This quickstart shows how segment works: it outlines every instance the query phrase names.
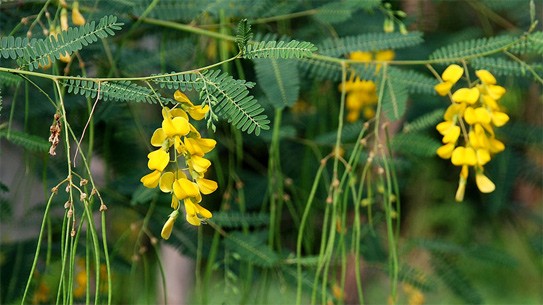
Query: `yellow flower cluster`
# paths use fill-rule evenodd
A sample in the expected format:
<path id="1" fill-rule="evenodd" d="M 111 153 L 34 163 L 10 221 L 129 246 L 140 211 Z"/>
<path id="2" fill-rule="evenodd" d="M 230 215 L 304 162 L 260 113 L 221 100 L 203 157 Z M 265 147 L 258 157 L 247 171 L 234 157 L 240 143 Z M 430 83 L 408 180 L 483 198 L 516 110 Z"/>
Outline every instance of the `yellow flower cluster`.
<path id="1" fill-rule="evenodd" d="M 375 112 L 374 107 L 378 101 L 377 90 L 375 82 L 368 80 L 362 80 L 353 73 L 349 80 L 339 86 L 339 91 L 346 90 L 346 102 L 345 106 L 347 111 L 346 121 L 350 122 L 354 122 L 358 120 L 362 111 L 364 119 L 369 119 L 375 117 Z M 373 60 L 378 61 L 389 61 L 394 59 L 395 53 L 391 50 L 383 50 L 374 53 L 359 51 L 353 52 L 349 55 L 349 59 L 364 62 L 369 62 Z M 380 65 L 377 65 L 376 72 L 377 74 L 380 69 Z"/>
<path id="2" fill-rule="evenodd" d="M 171 206 L 174 210 L 170 215 L 163 228 L 161 235 L 164 239 L 168 239 L 172 231 L 174 222 L 179 214 L 179 201 L 183 200 L 187 222 L 197 227 L 207 219 L 211 218 L 213 214 L 199 204 L 202 200 L 202 194 L 207 195 L 217 190 L 217 182 L 203 177 L 212 163 L 203 156 L 216 146 L 216 141 L 212 139 L 202 138 L 199 132 L 189 121 L 189 116 L 195 120 L 202 120 L 209 110 L 209 106 L 195 106 L 186 95 L 179 91 L 175 91 L 174 98 L 179 104 L 173 108 L 163 107 L 162 112 L 163 119 L 161 128 L 155 130 L 151 139 L 151 145 L 159 149 L 148 153 L 148 168 L 153 171 L 140 179 L 143 185 L 149 188 L 159 187 L 161 191 L 172 195 Z M 184 164 L 180 167 L 179 161 Z"/>
<path id="3" fill-rule="evenodd" d="M 498 101 L 506 92 L 505 88 L 498 85 L 494 76 L 488 70 L 479 70 L 475 72 L 478 80 L 468 87 L 460 88 L 451 94 L 451 90 L 464 73 L 464 69 L 458 65 L 452 64 L 442 73 L 442 82 L 434 87 L 440 96 L 450 95 L 452 102 L 444 114 L 444 121 L 435 126 L 443 137 L 442 141 L 444 145 L 437 149 L 437 154 L 444 159 L 451 159 L 452 164 L 462 167 L 460 174 L 459 185 L 456 195 L 456 201 L 463 201 L 469 166 L 473 167 L 475 171 L 475 178 L 478 189 L 483 193 L 489 193 L 495 190 L 495 185 L 484 173 L 484 165 L 490 161 L 493 155 L 504 150 L 506 146 L 495 137 L 494 127 L 501 127 L 508 122 L 509 116 L 501 110 Z M 463 146 L 459 141 L 461 134 L 463 139 Z"/>

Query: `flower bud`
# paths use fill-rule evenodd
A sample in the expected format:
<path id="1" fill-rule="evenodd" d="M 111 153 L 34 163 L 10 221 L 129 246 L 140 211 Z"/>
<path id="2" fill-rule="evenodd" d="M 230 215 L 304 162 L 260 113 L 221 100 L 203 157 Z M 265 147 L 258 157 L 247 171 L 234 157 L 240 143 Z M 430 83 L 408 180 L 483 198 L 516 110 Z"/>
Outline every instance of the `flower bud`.
<path id="1" fill-rule="evenodd" d="M 81 26 L 85 24 L 85 19 L 79 10 L 79 4 L 76 0 L 76 2 L 74 2 L 72 10 L 72 22 L 74 25 Z"/>

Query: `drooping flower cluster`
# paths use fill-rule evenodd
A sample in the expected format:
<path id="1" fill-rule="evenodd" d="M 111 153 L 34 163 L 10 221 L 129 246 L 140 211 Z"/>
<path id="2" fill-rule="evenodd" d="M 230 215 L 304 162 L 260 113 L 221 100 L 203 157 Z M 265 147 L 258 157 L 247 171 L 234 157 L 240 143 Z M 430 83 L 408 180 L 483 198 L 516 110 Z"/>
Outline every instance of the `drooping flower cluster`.
<path id="1" fill-rule="evenodd" d="M 508 123 L 509 117 L 506 113 L 502 112 L 498 101 L 506 92 L 505 88 L 498 85 L 494 76 L 488 70 L 478 70 L 474 73 L 479 79 L 468 87 L 461 88 L 451 93 L 452 88 L 464 74 L 464 69 L 458 65 L 452 64 L 442 73 L 442 82 L 434 87 L 440 96 L 450 95 L 452 102 L 444 114 L 444 120 L 435 127 L 443 136 L 442 141 L 444 145 L 437 149 L 437 154 L 444 159 L 450 159 L 455 166 L 461 166 L 459 185 L 456 195 L 456 201 L 462 201 L 464 196 L 466 183 L 470 166 L 475 170 L 475 178 L 478 189 L 483 193 L 489 193 L 495 190 L 495 185 L 484 173 L 484 165 L 488 163 L 494 155 L 504 150 L 505 145 L 495 137 L 494 127 L 500 127 Z"/>
<path id="2" fill-rule="evenodd" d="M 346 90 L 346 102 L 345 106 L 347 111 L 346 121 L 350 122 L 354 122 L 358 120 L 361 113 L 365 119 L 369 119 L 375 117 L 375 112 L 374 108 L 378 101 L 378 98 L 376 84 L 371 80 L 362 80 L 353 73 L 351 75 L 349 80 L 339 86 L 339 90 Z M 395 55 L 394 51 L 390 50 L 384 50 L 373 53 L 360 51 L 353 52 L 349 55 L 349 59 L 365 62 L 369 62 L 373 60 L 380 61 L 388 61 L 393 59 Z M 376 73 L 378 73 L 380 69 L 380 65 L 376 65 Z"/>
<path id="3" fill-rule="evenodd" d="M 163 107 L 162 112 L 163 119 L 161 128 L 155 130 L 151 139 L 151 145 L 158 148 L 148 154 L 148 167 L 152 172 L 142 177 L 140 181 L 148 188 L 160 187 L 161 192 L 172 194 L 171 206 L 174 210 L 165 224 L 161 234 L 164 239 L 169 238 L 180 209 L 179 201 L 183 201 L 187 221 L 194 226 L 198 226 L 207 219 L 212 217 L 211 212 L 201 206 L 202 196 L 214 192 L 217 188 L 217 182 L 204 178 L 206 172 L 212 163 L 203 156 L 215 147 L 216 141 L 212 139 L 202 138 L 199 132 L 189 121 L 189 116 L 195 120 L 202 120 L 209 110 L 208 106 L 195 106 L 186 95 L 179 91 L 175 91 L 174 98 L 179 103 L 173 108 Z"/>

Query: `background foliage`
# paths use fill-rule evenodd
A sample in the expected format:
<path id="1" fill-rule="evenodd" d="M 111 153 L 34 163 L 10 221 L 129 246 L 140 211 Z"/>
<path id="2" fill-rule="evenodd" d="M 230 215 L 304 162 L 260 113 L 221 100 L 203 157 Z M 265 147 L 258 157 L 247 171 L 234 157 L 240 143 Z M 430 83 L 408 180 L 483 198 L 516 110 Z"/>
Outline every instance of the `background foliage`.
<path id="1" fill-rule="evenodd" d="M 158 293 L 154 284 L 163 280 L 158 244 L 166 242 L 196 261 L 195 286 L 191 301 L 196 304 L 309 303 L 333 304 L 398 303 L 541 304 L 543 238 L 542 190 L 542 105 L 541 101 L 543 33 L 536 19 L 541 17 L 541 3 L 522 0 L 433 1 L 351 1 L 193 0 L 78 1 L 87 22 L 51 37 L 47 34 L 59 24 L 63 1 L 30 1 L 0 1 L 0 139 L 1 143 L 0 216 L 2 234 L 0 256 L 0 303 L 156 303 Z M 195 104 L 208 104 L 213 111 L 198 127 L 203 136 L 218 140 L 212 157 L 214 178 L 220 189 L 202 203 L 214 214 L 208 225 L 196 228 L 178 221 L 169 241 L 158 241 L 160 230 L 170 212 L 169 197 L 143 187 L 138 179 L 144 175 L 150 136 L 161 120 L 159 104 L 172 105 L 174 90 L 184 91 Z M 454 202 L 459 170 L 434 154 L 441 143 L 436 128 L 449 102 L 435 93 L 436 78 L 450 62 L 466 66 L 472 75 L 476 69 L 489 69 L 508 91 L 501 102 L 512 120 L 496 134 L 507 146 L 485 168 L 497 187 L 492 194 L 480 194 L 470 179 L 463 204 Z M 345 122 L 345 96 L 339 88 L 353 75 L 377 84 L 376 117 Z M 394 50 L 393 61 L 352 62 L 348 58 L 350 52 Z M 57 121 L 54 114 L 60 114 L 61 140 L 55 156 L 49 155 L 51 127 Z M 276 300 L 277 291 L 286 292 L 286 300 Z M 59 59 L 67 52 L 72 57 L 68 64 Z M 77 185 L 89 198 L 80 200 Z M 74 10 L 74 1 L 66 1 L 68 10 Z M 63 192 L 68 182 L 75 186 L 68 192 Z"/>

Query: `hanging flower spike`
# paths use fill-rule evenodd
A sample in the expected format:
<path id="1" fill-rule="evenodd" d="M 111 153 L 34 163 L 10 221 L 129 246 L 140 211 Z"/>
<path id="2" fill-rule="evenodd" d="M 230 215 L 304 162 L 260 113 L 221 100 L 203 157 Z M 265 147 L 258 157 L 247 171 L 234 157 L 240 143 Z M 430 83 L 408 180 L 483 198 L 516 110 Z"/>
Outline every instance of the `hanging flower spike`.
<path id="1" fill-rule="evenodd" d="M 368 80 L 362 80 L 353 73 L 349 80 L 338 85 L 338 91 L 346 91 L 345 107 L 347 111 L 346 120 L 348 122 L 354 122 L 358 120 L 361 114 L 366 119 L 370 119 L 375 116 L 375 112 L 374 108 L 378 101 L 377 88 L 375 82 Z M 380 61 L 389 61 L 394 59 L 395 53 L 391 50 L 384 50 L 373 53 L 360 51 L 356 51 L 349 54 L 349 59 L 364 62 L 370 62 L 375 56 L 375 60 Z M 378 74 L 381 65 L 376 65 L 376 69 L 375 73 Z"/>
<path id="2" fill-rule="evenodd" d="M 450 159 L 452 164 L 461 167 L 458 189 L 454 198 L 458 201 L 463 201 L 470 166 L 475 170 L 475 181 L 480 193 L 489 193 L 495 191 L 495 185 L 484 173 L 484 166 L 491 161 L 493 154 L 499 153 L 505 149 L 505 145 L 495 138 L 494 127 L 500 127 L 508 123 L 509 117 L 505 112 L 500 111 L 498 101 L 506 91 L 503 87 L 499 86 L 494 76 L 488 70 L 477 70 L 476 74 L 481 83 L 474 86 L 458 89 L 450 96 L 452 104 L 447 109 L 444 115 L 444 122 L 439 123 L 436 128 L 443 137 L 441 141 L 445 144 L 436 150 L 438 156 L 444 159 Z M 435 86 L 435 90 L 441 95 L 448 95 L 452 87 L 460 78 L 465 71 L 459 66 L 451 65 L 444 72 L 442 76 L 443 82 Z M 467 133 L 463 137 L 459 137 L 463 133 Z"/>
<path id="3" fill-rule="evenodd" d="M 175 221 L 180 211 L 179 201 L 184 200 L 186 219 L 192 225 L 199 226 L 213 215 L 199 204 L 202 200 L 202 194 L 207 195 L 215 191 L 218 187 L 217 182 L 203 177 L 211 165 L 211 161 L 205 158 L 205 154 L 209 153 L 216 145 L 216 140 L 202 138 L 199 132 L 189 121 L 189 116 L 195 120 L 203 119 L 209 110 L 209 106 L 205 105 L 204 107 L 194 105 L 183 92 L 175 91 L 174 98 L 179 104 L 172 108 L 163 107 L 162 112 L 163 121 L 160 128 L 155 130 L 150 140 L 151 146 L 159 148 L 148 154 L 148 167 L 153 171 L 139 179 L 145 187 L 152 188 L 158 187 L 163 193 L 171 194 L 171 206 L 174 210 L 165 224 L 161 234 L 164 239 L 169 238 Z M 165 170 L 169 167 L 175 166 L 177 170 Z"/>

